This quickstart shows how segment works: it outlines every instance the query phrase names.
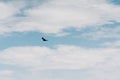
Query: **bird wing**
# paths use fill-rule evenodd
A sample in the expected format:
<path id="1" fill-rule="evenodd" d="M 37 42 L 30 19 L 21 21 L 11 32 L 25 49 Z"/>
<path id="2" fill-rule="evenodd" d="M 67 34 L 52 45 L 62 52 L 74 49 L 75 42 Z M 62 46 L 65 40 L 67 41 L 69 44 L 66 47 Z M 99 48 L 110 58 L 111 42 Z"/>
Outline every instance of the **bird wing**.
<path id="1" fill-rule="evenodd" d="M 47 41 L 43 36 L 42 39 L 43 41 Z"/>

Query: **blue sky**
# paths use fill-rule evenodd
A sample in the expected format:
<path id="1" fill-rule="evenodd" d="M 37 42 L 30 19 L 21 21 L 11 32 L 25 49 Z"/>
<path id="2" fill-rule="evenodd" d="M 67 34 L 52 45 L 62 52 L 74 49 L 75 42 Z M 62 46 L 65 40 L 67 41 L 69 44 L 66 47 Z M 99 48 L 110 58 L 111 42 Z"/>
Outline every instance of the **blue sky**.
<path id="1" fill-rule="evenodd" d="M 119 61 L 120 53 L 120 14 L 120 0 L 0 0 L 0 80 L 58 80 L 120 80 L 120 65 Z M 47 42 L 43 42 L 41 39 L 42 36 L 49 40 Z"/>

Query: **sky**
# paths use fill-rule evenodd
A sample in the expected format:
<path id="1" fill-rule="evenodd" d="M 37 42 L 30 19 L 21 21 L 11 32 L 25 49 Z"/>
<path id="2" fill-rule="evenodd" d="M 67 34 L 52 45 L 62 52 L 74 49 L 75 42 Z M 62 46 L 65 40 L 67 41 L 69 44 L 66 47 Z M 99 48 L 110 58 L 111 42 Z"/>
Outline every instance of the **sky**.
<path id="1" fill-rule="evenodd" d="M 120 71 L 120 31 L 120 0 L 0 0 L 0 80 L 120 80 L 120 75 L 119 77 Z M 41 39 L 41 37 L 45 37 L 48 41 L 44 43 Z"/>

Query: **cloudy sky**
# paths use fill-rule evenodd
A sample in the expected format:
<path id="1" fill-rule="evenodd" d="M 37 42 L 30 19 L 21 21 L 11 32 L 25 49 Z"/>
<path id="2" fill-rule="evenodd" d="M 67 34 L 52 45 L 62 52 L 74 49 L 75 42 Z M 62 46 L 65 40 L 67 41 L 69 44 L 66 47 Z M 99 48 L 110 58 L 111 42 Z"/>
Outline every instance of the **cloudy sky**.
<path id="1" fill-rule="evenodd" d="M 120 80 L 120 40 L 120 0 L 0 0 L 0 80 Z M 42 42 L 41 39 L 42 35 L 50 41 L 47 42 Z"/>

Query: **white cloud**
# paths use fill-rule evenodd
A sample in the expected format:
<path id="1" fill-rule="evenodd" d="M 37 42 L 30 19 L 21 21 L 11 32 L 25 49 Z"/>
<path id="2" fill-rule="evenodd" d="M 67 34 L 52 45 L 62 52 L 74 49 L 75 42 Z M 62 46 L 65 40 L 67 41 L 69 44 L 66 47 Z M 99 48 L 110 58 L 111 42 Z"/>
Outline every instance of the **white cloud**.
<path id="1" fill-rule="evenodd" d="M 115 26 L 115 25 L 111 27 L 106 27 L 96 28 L 88 32 L 82 34 L 82 36 L 87 38 L 96 40 L 100 39 L 104 39 L 107 38 L 105 39 L 110 38 L 119 39 L 120 38 L 119 33 L 120 35 L 119 30 L 120 32 L 120 26 Z"/>
<path id="2" fill-rule="evenodd" d="M 117 41 L 110 42 L 106 42 L 102 44 L 102 46 L 111 47 L 120 47 L 120 40 L 115 40 Z"/>
<path id="3" fill-rule="evenodd" d="M 0 80 L 14 80 L 13 76 L 14 72 L 10 70 L 0 70 Z"/>
<path id="4" fill-rule="evenodd" d="M 77 0 L 75 1 L 73 0 L 69 1 L 57 0 L 53 0 L 32 9 L 26 10 L 25 12 L 27 16 L 29 18 L 21 22 L 21 23 L 16 25 L 17 27 L 15 28 L 19 31 L 29 31 L 36 30 L 41 31 L 47 33 L 57 33 L 61 32 L 62 29 L 69 28 L 75 26 L 73 27 L 79 28 L 87 26 L 94 25 L 104 24 L 106 21 L 104 17 L 103 19 L 104 14 L 107 14 L 105 13 L 101 13 L 105 11 L 100 11 L 103 10 L 98 7 L 104 5 L 99 4 L 99 0 L 98 3 L 96 0 L 90 1 Z M 95 5 L 99 5 L 100 6 L 95 6 Z M 21 26 L 24 26 L 22 29 Z"/>
<path id="5" fill-rule="evenodd" d="M 82 28 L 88 26 L 93 26 L 102 25 L 106 23 L 108 23 L 112 20 L 115 21 L 120 22 L 120 16 L 119 18 L 120 11 L 120 7 L 116 5 L 111 4 L 105 0 L 75 0 L 77 1 L 71 0 L 65 0 L 67 1 L 61 0 L 51 0 L 47 2 L 43 2 L 45 3 L 38 6 L 34 7 L 30 9 L 25 9 L 23 14 L 27 15 L 26 16 L 26 17 L 17 22 L 16 21 L 9 24 L 6 26 L 13 26 L 9 28 L 8 32 L 12 32 L 17 31 L 15 32 L 32 31 L 38 31 L 46 33 L 60 33 L 61 35 L 62 30 L 68 28 L 73 27 L 78 28 Z M 25 3 L 24 6 L 29 4 Z M 17 16 L 16 18 L 19 20 L 19 19 Z M 3 31 L 4 33 L 4 28 Z"/>
<path id="6" fill-rule="evenodd" d="M 34 69 L 80 69 L 92 67 L 97 65 L 98 64 L 106 63 L 107 64 L 112 67 L 114 63 L 117 66 L 119 66 L 119 55 L 118 53 L 120 52 L 119 49 L 87 49 L 75 46 L 71 46 L 61 45 L 62 46 L 57 46 L 57 47 L 53 49 L 45 47 L 17 47 L 9 48 L 5 50 L 0 53 L 0 63 L 3 64 L 7 64 L 19 66 L 24 67 L 28 67 Z M 109 64 L 109 60 L 110 58 L 111 62 Z"/>
<path id="7" fill-rule="evenodd" d="M 15 15 L 18 11 L 17 7 L 16 9 L 15 6 L 10 5 L 12 4 L 4 3 L 0 2 L 0 12 L 1 10 L 0 15 L 0 20 L 5 20 L 9 18 L 13 17 L 13 15 Z"/>
<path id="8" fill-rule="evenodd" d="M 10 70 L 0 70 L 0 76 L 9 76 L 13 74 L 14 72 Z"/>
<path id="9" fill-rule="evenodd" d="M 42 73 L 47 70 L 58 70 L 58 74 L 59 72 L 59 70 L 80 70 L 84 69 L 86 70 L 82 72 L 85 73 L 84 76 L 85 77 L 81 77 L 77 76 L 79 78 L 77 79 L 88 80 L 94 80 L 99 79 L 97 80 L 106 79 L 113 80 L 117 79 L 119 80 L 120 78 L 118 74 L 120 73 L 119 71 L 120 63 L 119 64 L 120 58 L 120 49 L 118 48 L 104 48 L 106 49 L 100 48 L 93 48 L 95 49 L 87 48 L 82 48 L 77 46 L 65 45 L 60 45 L 53 48 L 43 47 L 35 46 L 37 47 L 15 47 L 6 49 L 0 52 L 0 64 L 15 65 L 13 66 L 19 67 L 23 67 L 27 70 L 30 70 L 30 74 L 23 74 L 23 76 L 21 76 L 21 80 L 22 78 L 23 80 L 27 78 L 28 79 L 30 78 L 30 80 L 35 78 L 36 80 L 43 79 L 52 80 L 55 76 L 53 77 L 45 76 L 47 73 Z M 63 77 L 59 77 L 55 78 L 55 80 L 58 79 L 58 80 L 62 78 L 63 80 L 67 80 L 66 77 L 70 74 L 65 74 L 65 76 Z M 20 75 L 19 71 L 17 74 Z M 43 74 L 40 74 L 38 73 L 40 72 Z M 73 76 L 71 75 L 71 77 L 75 77 Z M 44 77 L 40 77 L 40 76 L 44 76 Z M 27 77 L 30 76 L 31 74 L 31 77 Z M 75 72 L 74 74 L 76 74 Z M 2 75 L 2 72 L 1 73 Z M 49 71 L 48 73 L 49 74 Z"/>
<path id="10" fill-rule="evenodd" d="M 10 1 L 12 2 L 5 2 L 7 3 L 3 2 L 0 2 L 0 12 L 1 10 L 0 15 L 0 35 L 5 35 L 5 33 L 13 32 L 14 31 L 12 27 L 10 27 L 15 25 L 12 25 L 21 19 L 19 17 L 15 17 L 15 15 L 19 14 L 21 9 L 26 5 L 21 1 L 16 1 L 18 2 L 14 1 Z"/>

